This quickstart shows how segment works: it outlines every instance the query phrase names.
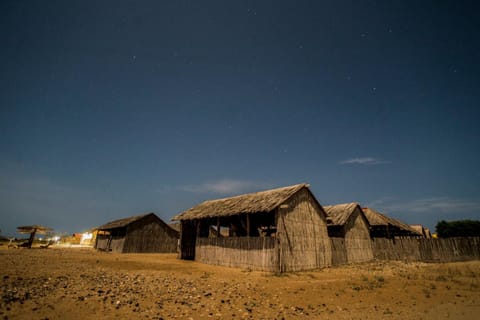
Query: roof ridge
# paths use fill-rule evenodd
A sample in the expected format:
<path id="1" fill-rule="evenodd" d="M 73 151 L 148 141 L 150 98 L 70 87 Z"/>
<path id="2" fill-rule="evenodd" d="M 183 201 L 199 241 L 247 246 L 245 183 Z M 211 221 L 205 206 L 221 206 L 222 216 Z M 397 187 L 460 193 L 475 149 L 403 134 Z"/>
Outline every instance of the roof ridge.
<path id="1" fill-rule="evenodd" d="M 227 197 L 214 199 L 208 200 L 203 201 L 202 203 L 208 203 L 212 202 L 238 198 L 242 197 L 251 196 L 264 193 L 273 192 L 296 187 L 304 187 L 304 186 L 308 187 L 310 185 L 306 183 L 299 183 L 301 184 L 296 184 L 288 186 L 281 187 L 253 192 L 236 195 Z"/>
<path id="2" fill-rule="evenodd" d="M 272 210 L 288 199 L 294 194 L 303 188 L 310 186 L 306 183 L 292 185 L 271 189 L 229 197 L 205 201 L 178 214 L 172 218 L 173 221 L 185 219 L 194 219 L 219 216 L 227 216 L 245 213 L 262 212 L 267 212 Z"/>

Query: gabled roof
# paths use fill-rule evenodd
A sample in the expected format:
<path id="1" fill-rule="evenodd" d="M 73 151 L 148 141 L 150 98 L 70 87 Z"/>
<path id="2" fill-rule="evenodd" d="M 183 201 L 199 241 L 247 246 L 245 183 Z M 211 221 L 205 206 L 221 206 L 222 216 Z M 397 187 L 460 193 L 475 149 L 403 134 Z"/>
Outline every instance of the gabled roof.
<path id="1" fill-rule="evenodd" d="M 347 203 L 345 204 L 340 204 L 329 206 L 323 206 L 324 209 L 327 215 L 327 221 L 329 225 L 344 225 L 348 220 L 351 215 L 357 207 L 361 210 L 361 209 L 358 203 Z"/>
<path id="2" fill-rule="evenodd" d="M 309 184 L 299 184 L 270 190 L 269 190 L 220 199 L 206 201 L 175 216 L 172 220 L 184 220 L 199 219 L 213 217 L 229 216 L 241 214 L 263 212 L 269 212 L 278 207 L 292 196 L 303 188 L 308 188 Z"/>
<path id="3" fill-rule="evenodd" d="M 423 226 L 419 224 L 413 224 L 411 225 L 410 226 L 410 227 L 419 233 L 423 233 Z"/>
<path id="4" fill-rule="evenodd" d="M 97 230 L 106 230 L 124 227 L 149 215 L 153 215 L 159 219 L 154 213 L 147 213 L 149 214 L 138 215 L 112 221 L 98 227 Z"/>
<path id="5" fill-rule="evenodd" d="M 418 234 L 426 237 L 426 232 L 424 227 L 422 226 L 424 225 L 418 224 L 414 224 L 409 226 L 418 233 Z"/>
<path id="6" fill-rule="evenodd" d="M 417 232 L 408 225 L 400 221 L 387 216 L 376 211 L 370 208 L 362 208 L 363 211 L 368 221 L 371 226 L 388 226 L 386 225 L 394 226 L 400 229 L 416 234 Z"/>
<path id="7" fill-rule="evenodd" d="M 169 223 L 168 226 L 174 230 L 178 232 L 180 231 L 180 223 Z"/>

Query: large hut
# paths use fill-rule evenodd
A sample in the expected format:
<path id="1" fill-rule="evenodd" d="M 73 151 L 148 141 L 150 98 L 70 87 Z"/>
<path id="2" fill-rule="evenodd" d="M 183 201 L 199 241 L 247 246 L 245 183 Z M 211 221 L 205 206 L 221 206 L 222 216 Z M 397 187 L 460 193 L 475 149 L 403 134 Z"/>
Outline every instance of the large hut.
<path id="1" fill-rule="evenodd" d="M 328 233 L 332 240 L 333 251 L 332 256 L 332 264 L 336 265 L 346 263 L 352 263 L 369 261 L 373 259 L 373 254 L 368 221 L 358 203 L 349 203 L 330 206 L 324 206 L 324 209 L 327 214 L 327 221 Z"/>
<path id="2" fill-rule="evenodd" d="M 387 216 L 370 208 L 362 208 L 363 211 L 370 225 L 370 234 L 372 238 L 387 238 L 391 239 L 398 238 L 403 238 L 418 237 L 421 235 L 408 225 L 396 219 Z"/>
<path id="3" fill-rule="evenodd" d="M 281 272 L 314 269 L 331 265 L 331 246 L 327 230 L 325 212 L 310 190 L 308 184 L 297 184 L 297 185 L 221 199 L 206 201 L 172 218 L 181 222 L 180 241 L 180 258 L 195 260 L 206 263 L 276 272 Z"/>
<path id="4" fill-rule="evenodd" d="M 164 222 L 157 216 L 153 212 L 148 214 L 140 215 L 112 221 L 97 228 L 97 235 L 95 243 L 95 248 L 100 250 L 117 252 L 122 253 L 173 253 L 177 252 L 179 233 Z"/>

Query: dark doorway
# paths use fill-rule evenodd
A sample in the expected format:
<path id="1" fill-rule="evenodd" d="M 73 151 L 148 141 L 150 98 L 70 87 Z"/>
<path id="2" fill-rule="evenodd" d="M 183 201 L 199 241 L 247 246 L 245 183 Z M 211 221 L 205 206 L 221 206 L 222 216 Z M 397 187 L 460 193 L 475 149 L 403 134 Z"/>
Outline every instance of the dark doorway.
<path id="1" fill-rule="evenodd" d="M 195 260 L 195 250 L 197 231 L 197 221 L 181 221 L 181 236 L 180 245 L 181 259 L 190 260 Z"/>

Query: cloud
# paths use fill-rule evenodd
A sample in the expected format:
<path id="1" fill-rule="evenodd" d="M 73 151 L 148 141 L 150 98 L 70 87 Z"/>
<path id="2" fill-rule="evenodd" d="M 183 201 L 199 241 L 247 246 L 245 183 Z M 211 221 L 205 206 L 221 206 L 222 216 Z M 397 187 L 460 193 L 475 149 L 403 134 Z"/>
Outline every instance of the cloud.
<path id="1" fill-rule="evenodd" d="M 229 194 L 235 194 L 249 192 L 253 192 L 260 189 L 264 189 L 272 186 L 269 184 L 252 181 L 230 179 L 221 180 L 194 185 L 186 185 L 175 187 L 169 187 L 163 186 L 155 191 L 162 192 L 166 192 L 170 190 L 178 190 L 193 193 L 200 193 Z"/>
<path id="2" fill-rule="evenodd" d="M 340 162 L 340 164 L 347 165 L 353 164 L 366 165 L 374 165 L 390 163 L 391 162 L 379 159 L 378 159 L 371 157 L 363 157 L 359 158 L 353 158 L 344 160 Z"/>
<path id="3" fill-rule="evenodd" d="M 400 202 L 392 198 L 385 198 L 373 201 L 367 205 L 373 208 L 377 208 L 388 211 L 422 213 L 426 213 L 430 212 L 435 213 L 445 213 L 449 214 L 454 213 L 465 213 L 476 212 L 480 207 L 480 201 L 468 199 L 459 199 L 448 197 L 432 197 L 430 198 L 426 198 L 414 199 Z"/>

